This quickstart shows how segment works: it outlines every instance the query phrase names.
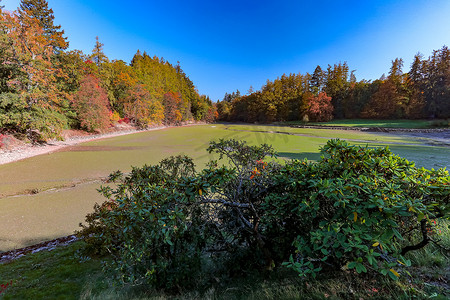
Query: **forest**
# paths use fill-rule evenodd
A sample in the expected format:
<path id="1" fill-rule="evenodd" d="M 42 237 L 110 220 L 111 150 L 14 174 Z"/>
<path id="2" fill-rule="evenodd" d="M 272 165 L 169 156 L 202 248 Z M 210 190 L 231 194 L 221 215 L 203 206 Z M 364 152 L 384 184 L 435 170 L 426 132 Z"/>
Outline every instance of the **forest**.
<path id="1" fill-rule="evenodd" d="M 343 119 L 445 119 L 450 117 L 450 49 L 444 45 L 441 49 L 433 51 L 432 55 L 427 59 L 420 53 L 416 54 L 409 72 L 403 73 L 404 61 L 400 58 L 393 59 L 387 78 L 384 74 L 378 79 L 373 81 L 363 79 L 358 81 L 355 75 L 355 70 L 350 70 L 346 62 L 330 65 L 324 70 L 318 65 L 312 74 L 284 74 L 280 77 L 272 81 L 268 80 L 259 91 L 254 91 L 251 87 L 247 95 L 243 95 L 238 91 L 227 94 L 217 105 L 220 120 L 267 123 L 278 121 L 329 121 L 334 118 Z"/>
<path id="2" fill-rule="evenodd" d="M 0 9 L 0 134 L 9 133 L 35 142 L 59 137 L 63 129 L 80 129 L 88 131 L 104 131 L 113 124 L 125 122 L 143 128 L 152 125 L 175 125 L 188 121 L 212 121 L 215 117 L 214 106 L 209 98 L 198 93 L 194 84 L 184 72 L 178 62 L 175 66 L 163 58 L 149 56 L 146 52 L 137 51 L 130 64 L 120 60 L 108 58 L 104 52 L 103 45 L 97 36 L 92 52 L 87 54 L 79 50 L 69 50 L 69 41 L 60 25 L 54 24 L 54 14 L 46 0 L 23 0 L 17 10 L 12 12 Z"/>

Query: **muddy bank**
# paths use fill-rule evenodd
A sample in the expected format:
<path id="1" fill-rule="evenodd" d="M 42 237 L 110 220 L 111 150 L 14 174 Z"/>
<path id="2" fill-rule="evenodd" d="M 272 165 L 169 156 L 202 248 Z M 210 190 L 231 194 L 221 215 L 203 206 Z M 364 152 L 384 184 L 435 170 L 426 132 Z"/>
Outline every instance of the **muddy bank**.
<path id="1" fill-rule="evenodd" d="M 35 253 L 43 251 L 49 251 L 53 250 L 58 246 L 63 246 L 68 245 L 78 240 L 78 239 L 74 234 L 69 236 L 63 237 L 48 241 L 43 242 L 30 246 L 18 249 L 7 251 L 0 254 L 0 264 L 19 258 L 28 254 Z"/>

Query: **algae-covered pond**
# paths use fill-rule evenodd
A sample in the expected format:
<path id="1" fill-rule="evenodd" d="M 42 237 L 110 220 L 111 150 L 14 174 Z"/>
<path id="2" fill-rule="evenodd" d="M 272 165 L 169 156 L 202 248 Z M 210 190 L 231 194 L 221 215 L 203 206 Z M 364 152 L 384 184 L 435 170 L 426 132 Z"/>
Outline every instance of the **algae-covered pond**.
<path id="1" fill-rule="evenodd" d="M 373 146 L 389 146 L 393 152 L 414 161 L 420 166 L 431 168 L 450 167 L 450 148 L 446 145 L 431 145 L 423 138 L 351 131 L 312 129 L 300 129 L 285 127 L 246 125 L 229 125 L 218 124 L 198 126 L 173 128 L 138 133 L 88 142 L 65 148 L 60 151 L 34 157 L 0 166 L 0 252 L 71 234 L 78 229 L 78 224 L 84 221 L 84 216 L 91 211 L 94 203 L 104 201 L 96 190 L 102 183 L 103 179 L 115 170 L 130 171 L 132 166 L 140 166 L 144 164 L 153 164 L 170 155 L 184 154 L 193 157 L 199 169 L 207 162 L 214 157 L 206 152 L 209 141 L 214 139 L 229 138 L 244 140 L 251 144 L 271 143 L 279 153 L 281 159 L 304 158 L 315 160 L 319 158 L 319 148 L 330 138 L 348 139 L 350 143 Z"/>

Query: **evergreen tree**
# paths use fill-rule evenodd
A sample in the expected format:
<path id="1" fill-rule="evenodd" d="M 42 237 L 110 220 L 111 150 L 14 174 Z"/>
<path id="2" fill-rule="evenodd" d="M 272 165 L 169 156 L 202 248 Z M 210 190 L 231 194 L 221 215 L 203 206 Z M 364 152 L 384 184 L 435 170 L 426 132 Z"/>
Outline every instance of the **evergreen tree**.
<path id="1" fill-rule="evenodd" d="M 107 56 L 104 54 L 103 49 L 104 44 L 102 43 L 100 43 L 99 38 L 100 37 L 96 36 L 96 42 L 94 47 L 92 51 L 92 53 L 90 57 L 92 61 L 96 64 L 99 69 L 101 68 L 102 63 L 107 62 Z"/>
<path id="2" fill-rule="evenodd" d="M 418 53 L 414 56 L 414 58 L 409 74 L 408 72 L 410 80 L 416 84 L 421 84 L 424 79 L 425 74 L 424 73 L 424 69 L 423 58 L 422 54 Z"/>
<path id="3" fill-rule="evenodd" d="M 43 30 L 45 35 L 50 42 L 53 47 L 55 51 L 60 52 L 59 51 L 67 49 L 69 45 L 67 38 L 63 37 L 64 31 L 65 30 L 61 30 L 61 25 L 55 25 L 54 22 L 55 17 L 54 17 L 52 9 L 48 7 L 48 2 L 45 0 L 21 0 L 20 6 L 18 12 L 20 18 L 29 17 L 38 21 L 39 25 Z"/>
<path id="4" fill-rule="evenodd" d="M 355 84 L 357 81 L 355 73 L 356 70 L 352 70 L 350 76 L 349 82 L 352 84 Z"/>
<path id="5" fill-rule="evenodd" d="M 407 106 L 409 101 L 407 97 L 407 91 L 404 87 L 404 76 L 402 71 L 403 63 L 402 59 L 396 58 L 392 63 L 389 74 L 386 81 L 382 82 L 378 90 L 374 94 L 362 113 L 363 117 L 370 118 L 388 119 L 405 118 L 407 110 Z"/>
<path id="6" fill-rule="evenodd" d="M 7 33 L 8 31 L 7 20 L 5 19 L 1 10 L 4 7 L 0 7 L 1 18 L 0 19 L 0 93 L 7 92 L 11 90 L 7 83 L 11 78 L 16 77 L 12 74 L 18 70 L 15 65 L 11 63 L 11 57 L 13 56 L 12 49 L 12 42 L 10 38 Z"/>
<path id="7" fill-rule="evenodd" d="M 425 65 L 422 54 L 417 53 L 414 58 L 410 71 L 406 74 L 405 87 L 407 91 L 408 95 L 408 102 L 406 110 L 406 118 L 418 118 L 427 117 L 424 113 L 425 101 L 424 93 L 425 83 L 426 76 Z"/>
<path id="8" fill-rule="evenodd" d="M 310 91 L 315 94 L 318 94 L 323 89 L 326 78 L 326 75 L 319 65 L 318 65 L 311 76 L 310 83 Z"/>
<path id="9" fill-rule="evenodd" d="M 403 74 L 402 70 L 403 66 L 403 59 L 399 58 L 396 58 L 396 59 L 392 61 L 392 66 L 391 66 L 388 78 L 388 80 L 392 81 L 394 84 L 399 85 L 402 83 L 402 78 Z"/>
<path id="10" fill-rule="evenodd" d="M 326 81 L 325 86 L 323 90 L 328 96 L 332 98 L 332 104 L 334 108 L 334 118 L 341 118 L 345 117 L 343 113 L 343 102 L 346 97 L 348 97 L 349 89 L 348 76 L 349 68 L 346 62 L 342 63 L 336 64 L 334 66 L 328 65 L 326 76 Z"/>
<path id="11" fill-rule="evenodd" d="M 426 64 L 427 72 L 427 77 L 425 83 L 425 87 L 424 91 L 426 100 L 426 108 L 430 117 L 435 118 L 446 118 L 450 117 L 450 50 L 446 45 L 440 49 L 434 51 L 432 56 L 428 60 Z"/>

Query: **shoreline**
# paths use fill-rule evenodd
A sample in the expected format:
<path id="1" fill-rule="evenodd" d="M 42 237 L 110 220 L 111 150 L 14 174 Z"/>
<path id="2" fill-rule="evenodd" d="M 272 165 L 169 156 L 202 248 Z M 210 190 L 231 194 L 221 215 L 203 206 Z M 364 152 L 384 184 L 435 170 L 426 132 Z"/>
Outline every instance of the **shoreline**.
<path id="1" fill-rule="evenodd" d="M 80 131 L 78 135 L 71 136 L 62 141 L 50 141 L 42 145 L 22 144 L 21 145 L 12 147 L 12 149 L 0 149 L 0 165 L 2 165 L 18 161 L 40 155 L 54 152 L 66 147 L 75 145 L 86 142 L 107 138 L 109 138 L 143 132 L 159 130 L 175 127 L 182 127 L 200 125 L 205 125 L 205 123 L 189 123 L 178 126 L 159 126 L 141 130 L 130 126 L 110 132 L 97 134 L 90 134 Z M 439 136 L 438 141 L 447 141 L 450 136 L 450 129 L 418 129 L 414 130 L 408 129 L 394 129 L 390 128 L 387 130 L 367 130 L 367 128 L 350 128 L 353 130 L 366 131 L 376 133 L 387 133 L 403 135 L 408 135 L 416 137 L 420 137 L 437 138 L 435 135 Z M 318 126 L 314 129 L 333 129 L 322 126 Z M 313 128 L 313 126 L 306 127 L 294 126 L 289 126 L 287 127 L 308 128 Z M 340 127 L 335 129 L 344 130 L 351 130 L 348 128 L 342 128 Z"/>
<path id="2" fill-rule="evenodd" d="M 131 130 L 121 130 L 109 133 L 89 135 L 80 136 L 76 136 L 68 138 L 62 141 L 49 141 L 42 145 L 35 145 L 27 144 L 19 146 L 9 150 L 0 150 L 0 165 L 6 164 L 22 160 L 28 158 L 44 154 L 48 154 L 61 149 L 65 147 L 76 145 L 81 143 L 100 139 L 105 138 L 113 137 L 135 133 L 142 131 L 137 130 Z"/>
<path id="3" fill-rule="evenodd" d="M 133 127 L 129 127 L 125 129 L 106 133 L 82 135 L 77 135 L 69 137 L 62 141 L 49 141 L 42 145 L 23 144 L 11 149 L 0 149 L 0 165 L 2 165 L 14 162 L 40 155 L 52 153 L 66 147 L 73 146 L 81 143 L 108 138 L 116 137 L 126 135 L 143 132 L 159 130 L 175 127 L 182 127 L 198 125 L 205 125 L 202 123 L 195 123 L 191 124 L 186 124 L 178 126 L 161 126 L 140 130 Z"/>

